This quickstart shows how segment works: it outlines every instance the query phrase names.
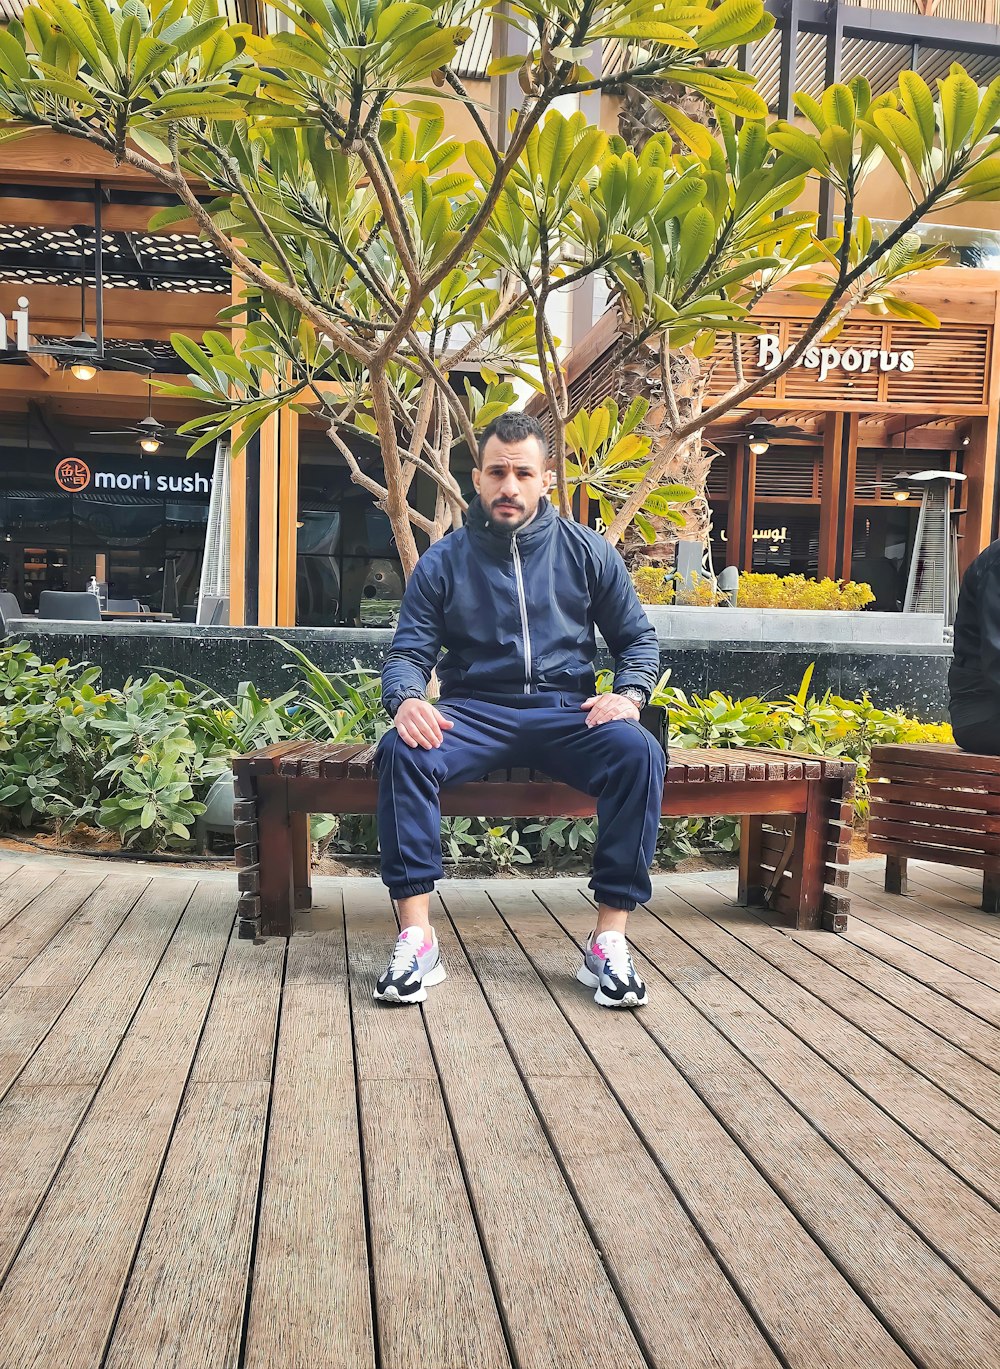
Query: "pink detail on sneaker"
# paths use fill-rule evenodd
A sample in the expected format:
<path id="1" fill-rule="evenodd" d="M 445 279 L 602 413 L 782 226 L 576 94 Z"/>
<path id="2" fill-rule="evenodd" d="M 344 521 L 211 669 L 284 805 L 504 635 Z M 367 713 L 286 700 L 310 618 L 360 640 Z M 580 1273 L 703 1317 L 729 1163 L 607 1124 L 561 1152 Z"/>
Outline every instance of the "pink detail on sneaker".
<path id="1" fill-rule="evenodd" d="M 602 947 L 595 941 L 591 943 L 590 948 L 591 954 L 596 956 L 602 960 L 606 960 L 607 958 L 606 954 Z"/>
<path id="2" fill-rule="evenodd" d="M 417 952 L 418 956 L 424 956 L 432 950 L 434 944 L 432 939 L 428 941 L 424 941 Z"/>

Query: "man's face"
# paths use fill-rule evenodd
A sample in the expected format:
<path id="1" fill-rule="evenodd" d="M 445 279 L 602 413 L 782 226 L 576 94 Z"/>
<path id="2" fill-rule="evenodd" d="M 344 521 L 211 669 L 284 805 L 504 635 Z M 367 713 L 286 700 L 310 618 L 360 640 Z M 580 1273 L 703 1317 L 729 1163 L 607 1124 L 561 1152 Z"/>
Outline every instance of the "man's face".
<path id="1" fill-rule="evenodd" d="M 489 438 L 483 453 L 481 467 L 472 469 L 473 482 L 487 516 L 496 527 L 512 532 L 524 525 L 535 515 L 541 499 L 548 494 L 554 479 L 554 472 L 545 468 L 545 456 L 536 438 L 531 436 L 516 442 L 505 443 L 495 435 Z"/>

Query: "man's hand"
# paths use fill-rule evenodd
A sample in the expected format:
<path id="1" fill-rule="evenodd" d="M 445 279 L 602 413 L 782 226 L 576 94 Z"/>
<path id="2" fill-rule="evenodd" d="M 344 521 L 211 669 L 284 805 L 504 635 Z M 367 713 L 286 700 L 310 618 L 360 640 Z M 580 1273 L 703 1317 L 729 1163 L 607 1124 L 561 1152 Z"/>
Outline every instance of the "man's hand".
<path id="1" fill-rule="evenodd" d="M 455 723 L 442 714 L 428 701 L 409 697 L 398 707 L 393 722 L 402 740 L 411 748 L 433 749 L 439 747 L 443 739 L 443 729 L 451 729 Z"/>
<path id="2" fill-rule="evenodd" d="M 617 719 L 629 719 L 637 721 L 640 716 L 640 711 L 634 700 L 612 693 L 608 693 L 590 697 L 582 703 L 581 708 L 590 712 L 587 721 L 587 727 L 596 726 Z"/>

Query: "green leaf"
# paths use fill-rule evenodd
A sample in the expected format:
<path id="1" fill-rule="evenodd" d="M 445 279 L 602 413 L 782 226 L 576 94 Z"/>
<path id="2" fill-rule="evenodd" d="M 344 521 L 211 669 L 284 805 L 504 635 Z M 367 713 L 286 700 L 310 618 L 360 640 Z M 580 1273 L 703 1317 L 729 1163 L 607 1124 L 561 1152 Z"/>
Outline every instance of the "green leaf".
<path id="1" fill-rule="evenodd" d="M 686 281 L 698 269 L 703 265 L 713 246 L 716 234 L 716 225 L 713 216 L 703 206 L 698 205 L 685 216 L 682 223 L 681 240 L 677 258 L 676 272 L 678 281 Z"/>
<path id="2" fill-rule="evenodd" d="M 837 125 L 850 133 L 855 121 L 856 111 L 853 94 L 847 85 L 837 83 L 829 87 L 823 94 L 821 103 L 823 114 L 828 125 Z"/>
<path id="3" fill-rule="evenodd" d="M 874 115 L 874 120 L 878 128 L 894 143 L 902 149 L 919 179 L 923 181 L 925 162 L 925 150 L 922 137 L 918 127 L 910 118 L 899 111 L 890 109 L 878 109 Z"/>
<path id="4" fill-rule="evenodd" d="M 1000 116 L 1000 76 L 998 76 L 988 86 L 979 107 L 970 137 L 971 145 L 977 144 L 984 135 L 993 130 Z"/>
<path id="5" fill-rule="evenodd" d="M 758 28 L 764 16 L 764 8 L 760 0 L 724 0 L 712 10 L 712 16 L 707 23 L 697 29 L 698 48 L 703 51 L 708 48 L 721 49 L 745 43 L 749 32 Z"/>
<path id="6" fill-rule="evenodd" d="M 953 157 L 960 152 L 974 124 L 979 105 L 977 85 L 959 64 L 953 64 L 947 77 L 937 82 L 940 94 L 942 121 L 942 140 L 945 152 Z"/>
<path id="7" fill-rule="evenodd" d="M 654 99 L 651 102 L 663 113 L 672 128 L 682 140 L 699 156 L 707 160 L 711 155 L 714 144 L 714 140 L 706 127 L 684 114 L 681 110 L 666 102 Z"/>
<path id="8" fill-rule="evenodd" d="M 924 144 L 925 151 L 929 154 L 935 139 L 935 117 L 933 96 L 928 86 L 915 71 L 905 70 L 899 74 L 899 87 L 901 102 L 906 113 L 916 125 Z"/>
<path id="9" fill-rule="evenodd" d="M 940 321 L 932 311 L 919 304 L 892 296 L 884 295 L 883 302 L 890 313 L 899 318 L 921 323 L 930 328 L 936 329 L 941 327 Z"/>

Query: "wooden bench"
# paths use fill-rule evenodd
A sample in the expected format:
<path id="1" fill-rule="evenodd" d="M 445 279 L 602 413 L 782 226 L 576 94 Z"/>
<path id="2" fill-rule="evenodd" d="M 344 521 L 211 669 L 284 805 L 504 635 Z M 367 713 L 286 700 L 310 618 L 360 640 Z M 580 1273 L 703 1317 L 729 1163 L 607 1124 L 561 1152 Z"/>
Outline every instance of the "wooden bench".
<path id="1" fill-rule="evenodd" d="M 743 905 L 766 905 L 782 920 L 801 928 L 845 929 L 848 901 L 845 891 L 853 822 L 854 763 L 845 760 L 809 757 L 781 751 L 746 749 L 700 749 L 671 753 L 665 780 L 662 815 L 672 817 L 738 816 L 743 818 L 738 899 Z M 234 760 L 236 795 L 236 858 L 239 871 L 241 937 L 291 934 L 293 909 L 311 907 L 309 814 L 370 814 L 376 812 L 377 778 L 373 763 L 375 746 L 302 741 L 281 743 Z M 480 781 L 442 789 L 441 808 L 445 816 L 594 816 L 595 800 L 540 773 L 525 769 L 493 772 Z"/>
<path id="2" fill-rule="evenodd" d="M 905 895 L 908 858 L 980 870 L 984 873 L 982 909 L 994 913 L 1000 912 L 1000 758 L 966 752 L 951 744 L 908 745 L 874 745 L 869 773 L 870 795 L 869 848 L 887 855 L 885 886 L 887 891 Z"/>

